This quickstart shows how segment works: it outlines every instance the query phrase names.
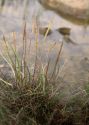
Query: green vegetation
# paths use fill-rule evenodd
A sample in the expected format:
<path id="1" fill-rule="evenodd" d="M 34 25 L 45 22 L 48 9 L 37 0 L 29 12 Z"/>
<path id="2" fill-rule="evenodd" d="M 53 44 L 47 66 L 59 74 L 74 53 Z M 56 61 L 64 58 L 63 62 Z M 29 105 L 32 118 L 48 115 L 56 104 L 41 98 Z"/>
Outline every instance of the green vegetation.
<path id="1" fill-rule="evenodd" d="M 20 57 L 18 51 L 17 53 L 15 34 L 13 34 L 13 43 L 14 47 L 8 43 L 4 35 L 3 37 L 4 47 L 5 53 L 1 52 L 1 57 L 8 65 L 8 69 L 10 69 L 11 73 L 11 77 L 5 77 L 7 76 L 0 77 L 0 125 L 89 125 L 89 106 L 88 95 L 84 98 L 77 95 L 67 102 L 63 102 L 61 101 L 63 97 L 62 93 L 60 91 L 58 84 L 56 86 L 56 77 L 58 74 L 58 72 L 56 72 L 56 68 L 58 63 L 60 60 L 60 54 L 62 49 L 63 43 L 61 45 L 56 60 L 55 59 L 54 69 L 51 75 L 51 77 L 49 77 L 48 72 L 50 63 L 50 59 L 45 69 L 42 65 L 39 69 L 38 67 L 37 58 L 38 41 L 37 37 L 37 33 L 35 30 L 36 40 L 36 52 L 34 68 L 33 73 L 30 69 L 27 62 L 27 55 L 26 57 L 27 51 L 27 42 L 26 23 L 25 25 L 23 35 L 23 39 L 22 44 L 23 42 L 23 52 L 22 57 Z M 88 87 L 84 90 L 88 93 L 89 93 L 89 88 Z"/>

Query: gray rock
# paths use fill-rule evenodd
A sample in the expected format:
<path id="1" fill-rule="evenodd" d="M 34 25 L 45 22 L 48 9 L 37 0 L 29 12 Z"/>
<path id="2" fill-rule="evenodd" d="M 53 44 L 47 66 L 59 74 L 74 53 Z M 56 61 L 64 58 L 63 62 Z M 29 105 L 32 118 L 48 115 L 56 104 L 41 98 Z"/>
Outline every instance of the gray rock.
<path id="1" fill-rule="evenodd" d="M 49 9 L 51 9 L 59 13 L 65 14 L 66 16 L 66 14 L 73 17 L 80 19 L 83 19 L 84 20 L 89 18 L 89 1 L 87 0 L 39 0 L 40 3 L 45 7 Z"/>

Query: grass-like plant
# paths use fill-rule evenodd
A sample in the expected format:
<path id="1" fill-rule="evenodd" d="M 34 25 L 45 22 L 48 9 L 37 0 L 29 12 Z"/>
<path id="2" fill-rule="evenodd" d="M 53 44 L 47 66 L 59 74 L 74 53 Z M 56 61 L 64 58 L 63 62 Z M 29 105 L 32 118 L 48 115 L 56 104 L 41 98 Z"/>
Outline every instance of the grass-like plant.
<path id="1" fill-rule="evenodd" d="M 59 94 L 58 91 L 52 83 L 51 85 L 51 79 L 52 81 L 56 81 L 52 79 L 55 74 L 56 70 L 56 67 L 59 60 L 61 51 L 63 44 L 62 42 L 60 49 L 58 53 L 57 59 L 55 60 L 54 69 L 50 78 L 48 78 L 48 74 L 50 59 L 47 64 L 46 69 L 43 65 L 38 68 L 38 64 L 37 61 L 38 57 L 37 53 L 38 49 L 38 42 L 37 33 L 35 30 L 35 42 L 36 52 L 34 68 L 33 72 L 31 72 L 29 66 L 27 62 L 27 39 L 26 22 L 25 24 L 23 34 L 23 40 L 22 45 L 23 43 L 23 49 L 22 56 L 19 56 L 16 45 L 16 35 L 17 34 L 13 33 L 13 45 L 10 44 L 7 40 L 5 36 L 3 36 L 4 49 L 4 53 L 2 50 L 0 54 L 2 59 L 4 60 L 8 69 L 8 74 L 10 71 L 11 75 L 9 78 L 7 76 L 1 77 L 0 78 L 0 125 L 44 125 L 48 124 L 51 125 L 54 115 L 57 113 L 61 114 L 60 117 L 62 115 L 60 111 L 63 107 L 59 104 L 59 100 L 57 98 Z M 59 108 L 57 111 L 57 106 L 59 106 Z"/>
<path id="2" fill-rule="evenodd" d="M 17 34 L 13 33 L 13 43 L 7 42 L 7 38 L 3 35 L 3 44 L 4 44 L 1 52 L 0 53 L 0 57 L 4 62 L 3 71 L 4 69 L 6 73 L 5 75 L 2 71 L 1 73 L 0 80 L 0 125 L 88 125 L 89 123 L 89 109 L 88 96 L 86 102 L 78 96 L 73 98 L 72 99 L 71 101 L 64 103 L 63 104 L 60 100 L 63 96 L 62 97 L 63 92 L 60 92 L 60 87 L 56 83 L 57 77 L 58 79 L 59 70 L 57 66 L 60 60 L 60 56 L 63 45 L 63 42 L 61 45 L 58 51 L 57 57 L 54 64 L 53 70 L 49 76 L 50 58 L 49 58 L 47 63 L 46 66 L 42 65 L 39 66 L 38 59 L 38 49 L 39 44 L 38 35 L 38 29 L 36 25 L 34 30 L 33 28 L 33 31 L 35 35 L 35 44 L 34 44 L 36 52 L 35 56 L 35 60 L 33 70 L 31 70 L 31 66 L 28 64 L 27 57 L 28 54 L 27 49 L 28 46 L 27 41 L 28 43 L 27 37 L 26 22 L 25 24 L 23 34 L 22 45 L 23 43 L 22 53 L 19 55 L 16 42 L 16 35 Z M 45 39 L 43 41 L 45 42 L 47 34 L 49 27 L 45 35 Z M 54 48 L 55 44 L 52 45 L 54 45 L 50 49 Z M 30 42 L 30 46 L 31 48 L 31 44 Z M 9 76 L 6 74 L 10 74 Z"/>

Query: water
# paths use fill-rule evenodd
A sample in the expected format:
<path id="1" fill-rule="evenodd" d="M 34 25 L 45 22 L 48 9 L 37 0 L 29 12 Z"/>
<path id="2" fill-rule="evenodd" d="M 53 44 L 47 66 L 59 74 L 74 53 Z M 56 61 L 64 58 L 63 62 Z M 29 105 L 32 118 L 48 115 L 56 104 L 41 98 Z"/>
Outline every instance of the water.
<path id="1" fill-rule="evenodd" d="M 71 29 L 70 37 L 73 41 L 77 43 L 77 45 L 75 45 L 69 44 L 64 41 L 64 44 L 62 52 L 62 58 L 61 63 L 63 67 L 63 72 L 61 72 L 61 76 L 65 82 L 66 80 L 67 82 L 65 86 L 70 86 L 70 88 L 75 89 L 76 87 L 81 90 L 80 84 L 83 85 L 89 80 L 89 43 L 89 27 L 87 23 L 87 25 L 75 22 L 75 21 L 72 22 L 58 15 L 52 11 L 48 10 L 46 10 L 36 1 L 38 0 L 10 0 L 6 0 L 6 1 L 0 10 L 0 35 L 1 37 L 3 33 L 7 35 L 14 31 L 19 33 L 19 35 L 21 30 L 22 30 L 24 19 L 25 19 L 27 23 L 28 28 L 29 32 L 32 26 L 32 21 L 34 17 L 37 17 L 38 22 L 39 26 L 43 26 L 41 27 L 48 26 L 49 21 L 50 22 L 52 22 L 51 28 L 52 30 L 52 34 L 47 37 L 46 40 L 46 48 L 48 48 L 49 44 L 53 42 L 54 43 L 55 41 L 58 45 L 57 50 L 59 50 L 59 45 L 63 40 L 63 36 L 55 30 L 58 28 L 65 27 L 67 27 Z M 50 56 L 53 63 L 55 60 L 55 58 L 58 51 L 51 53 Z M 45 48 L 45 52 L 41 55 L 43 60 L 46 58 L 47 52 Z M 45 36 L 40 35 L 40 41 Z M 32 38 L 34 37 L 30 36 L 32 40 Z M 30 51 L 33 51 L 33 48 L 31 48 L 32 50 Z M 68 89 L 67 93 L 69 91 Z M 42 46 L 41 47 L 43 50 Z"/>

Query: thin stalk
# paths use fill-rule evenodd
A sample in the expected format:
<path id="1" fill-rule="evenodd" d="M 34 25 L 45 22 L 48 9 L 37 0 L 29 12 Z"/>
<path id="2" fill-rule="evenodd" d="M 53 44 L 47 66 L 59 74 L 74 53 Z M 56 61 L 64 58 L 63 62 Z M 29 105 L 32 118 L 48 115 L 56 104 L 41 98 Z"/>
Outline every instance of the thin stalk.
<path id="1" fill-rule="evenodd" d="M 11 62 L 13 67 L 14 67 L 14 63 L 10 54 L 9 49 L 5 36 L 3 34 L 3 40 L 5 44 L 6 52 Z"/>
<path id="2" fill-rule="evenodd" d="M 63 43 L 62 41 L 59 52 L 58 51 L 58 55 L 56 59 L 54 67 L 53 72 L 51 76 L 50 81 L 53 77 L 54 79 L 54 76 L 58 62 L 59 62 L 60 56 L 62 50 L 63 44 Z"/>
<path id="3" fill-rule="evenodd" d="M 26 80 L 27 75 L 26 70 L 27 72 L 27 67 L 26 69 L 27 65 L 27 37 L 26 26 L 26 22 L 25 22 L 23 34 L 23 63 L 24 67 L 23 71 L 24 75 L 24 80 Z"/>

